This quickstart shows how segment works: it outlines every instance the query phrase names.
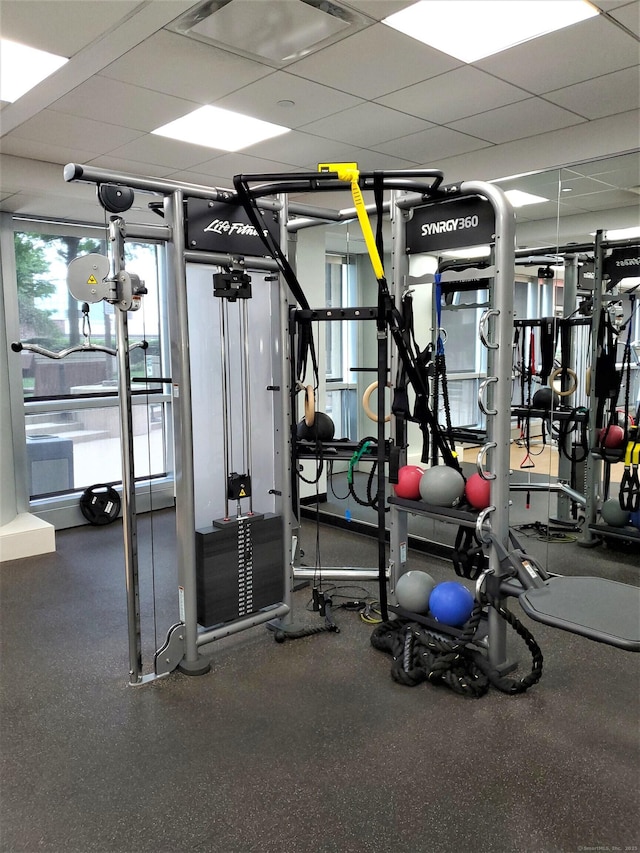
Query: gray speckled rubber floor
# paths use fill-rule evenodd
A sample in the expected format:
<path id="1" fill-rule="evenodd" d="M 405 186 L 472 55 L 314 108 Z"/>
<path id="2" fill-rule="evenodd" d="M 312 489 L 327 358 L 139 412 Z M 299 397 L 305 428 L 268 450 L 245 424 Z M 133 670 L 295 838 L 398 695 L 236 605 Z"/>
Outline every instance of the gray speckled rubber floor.
<path id="1" fill-rule="evenodd" d="M 198 678 L 174 674 L 147 686 L 129 687 L 121 525 L 107 527 L 59 531 L 57 554 L 3 564 L 0 570 L 2 598 L 0 847 L 4 853 L 188 853 L 422 853 L 550 853 L 595 850 L 632 850 L 640 845 L 639 788 L 640 657 L 532 622 L 514 609 L 534 634 L 546 658 L 541 682 L 515 699 L 494 690 L 476 701 L 432 685 L 402 687 L 390 678 L 391 658 L 370 646 L 371 628 L 354 612 L 335 610 L 340 632 L 277 644 L 268 630 L 258 627 L 212 646 L 212 672 Z M 153 525 L 158 639 L 177 617 L 172 512 L 157 513 Z M 321 528 L 321 564 L 375 566 L 377 544 L 367 537 Z M 139 535 L 145 661 L 155 647 L 153 622 L 147 615 L 151 593 L 149 519 L 141 519 Z M 438 581 L 452 578 L 450 565 L 415 554 L 411 566 L 428 570 Z M 611 578 L 637 583 L 637 563 L 602 564 Z M 319 616 L 307 611 L 308 588 L 295 593 L 297 620 L 314 626 Z M 315 527 L 306 521 L 301 532 L 306 563 L 315 565 Z M 517 639 L 515 650 L 526 668 L 528 655 Z"/>

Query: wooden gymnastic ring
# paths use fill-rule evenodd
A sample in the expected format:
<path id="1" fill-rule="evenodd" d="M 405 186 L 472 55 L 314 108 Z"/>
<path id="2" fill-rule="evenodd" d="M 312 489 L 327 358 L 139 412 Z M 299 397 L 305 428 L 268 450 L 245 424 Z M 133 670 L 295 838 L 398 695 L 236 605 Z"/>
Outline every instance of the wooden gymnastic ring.
<path id="1" fill-rule="evenodd" d="M 561 397 L 569 396 L 577 390 L 578 386 L 578 380 L 576 372 L 570 368 L 564 368 L 560 367 L 553 370 L 549 377 L 549 386 Z M 564 374 L 573 379 L 573 386 L 566 390 L 559 390 L 554 384 L 557 377 L 562 375 Z"/>
<path id="2" fill-rule="evenodd" d="M 315 397 L 313 385 L 307 385 L 305 388 L 304 421 L 307 427 L 312 427 L 315 420 Z"/>
<path id="3" fill-rule="evenodd" d="M 592 377 L 591 367 L 587 367 L 585 373 L 585 393 L 587 397 L 590 397 L 591 391 L 591 375 Z"/>
<path id="4" fill-rule="evenodd" d="M 364 411 L 368 418 L 374 422 L 378 422 L 377 414 L 373 412 L 369 405 L 369 400 L 372 393 L 378 386 L 378 381 L 375 381 L 369 385 L 363 394 L 362 403 Z M 389 413 L 385 418 L 385 423 L 390 422 L 391 416 Z M 392 388 L 391 383 L 386 383 L 386 387 Z"/>

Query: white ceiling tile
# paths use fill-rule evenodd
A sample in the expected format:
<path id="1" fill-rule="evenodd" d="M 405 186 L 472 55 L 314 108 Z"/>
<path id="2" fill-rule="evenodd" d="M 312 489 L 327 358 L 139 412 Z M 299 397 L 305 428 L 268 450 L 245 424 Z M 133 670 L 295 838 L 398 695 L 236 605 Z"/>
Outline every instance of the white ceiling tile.
<path id="1" fill-rule="evenodd" d="M 605 75 L 552 92 L 544 94 L 545 99 L 590 119 L 594 119 L 640 108 L 640 77 L 637 66 Z"/>
<path id="2" fill-rule="evenodd" d="M 172 170 L 170 167 L 152 164 L 147 161 L 137 161 L 116 157 L 110 154 L 106 154 L 90 158 L 86 162 L 78 161 L 83 165 L 90 165 L 93 167 L 117 172 L 125 175 L 138 176 L 147 176 L 161 178 L 167 177 Z"/>
<path id="3" fill-rule="evenodd" d="M 70 162 L 83 162 L 95 156 L 95 152 L 79 148 L 57 146 L 48 141 L 27 139 L 13 135 L 9 135 L 2 140 L 2 152 L 5 154 L 64 165 Z"/>
<path id="4" fill-rule="evenodd" d="M 494 181 L 500 188 L 505 191 L 513 189 L 519 189 L 523 191 L 549 199 L 557 199 L 560 190 L 561 170 L 554 170 L 554 171 L 538 173 Z"/>
<path id="5" fill-rule="evenodd" d="M 232 93 L 215 101 L 215 105 L 292 128 L 298 128 L 306 124 L 362 103 L 361 99 L 284 71 L 277 71 Z M 294 106 L 280 106 L 279 101 L 294 101 Z"/>
<path id="6" fill-rule="evenodd" d="M 621 223 L 637 216 L 640 196 L 617 189 L 640 185 L 638 142 L 638 42 L 627 30 L 640 33 L 639 0 L 595 0 L 607 14 L 468 66 L 376 22 L 413 0 L 335 0 L 366 16 L 365 28 L 282 70 L 161 28 L 195 3 L 190 0 L 92 0 L 1 0 L 3 36 L 10 25 L 13 36 L 73 58 L 63 69 L 14 104 L 0 104 L 4 132 L 0 165 L 0 198 L 20 212 L 103 221 L 93 185 L 65 184 L 61 164 L 76 161 L 113 171 L 230 188 L 234 174 L 316 171 L 318 161 L 356 161 L 362 170 L 430 167 L 444 170 L 448 182 L 461 178 L 487 178 L 539 168 L 545 173 L 514 180 L 514 185 L 552 199 L 549 203 L 518 209 L 518 225 L 554 241 L 557 234 L 583 233 L 587 221 L 602 228 L 619 215 Z M 214 103 L 295 128 L 293 132 L 233 154 L 152 136 L 144 132 L 198 105 Z M 315 206 L 352 207 L 347 186 L 343 193 L 291 194 Z M 561 214 L 570 224 L 558 223 L 554 210 L 559 178 L 572 193 L 560 193 Z M 603 160 L 570 169 L 550 168 L 596 156 Z M 297 102 L 289 111 L 277 106 L 278 99 Z M 568 118 L 580 123 L 552 130 Z M 605 156 L 635 149 L 627 158 Z M 576 215 L 584 202 L 594 211 Z M 144 204 L 136 219 L 146 216 Z"/>
<path id="7" fill-rule="evenodd" d="M 426 129 L 434 125 L 424 120 L 374 103 L 368 102 L 306 125 L 303 131 L 361 146 L 366 142 L 368 148 L 395 138 Z"/>
<path id="8" fill-rule="evenodd" d="M 539 95 L 554 90 L 634 65 L 638 63 L 638 45 L 636 40 L 601 15 L 548 35 L 527 42 L 477 62 L 476 66 L 504 80 Z"/>
<path id="9" fill-rule="evenodd" d="M 378 102 L 410 114 L 424 118 L 437 124 L 445 124 L 463 117 L 522 100 L 530 96 L 528 92 L 509 84 L 471 66 L 464 66 L 425 81 L 418 83 L 377 99 Z"/>
<path id="10" fill-rule="evenodd" d="M 590 0 L 592 5 L 605 12 L 609 13 L 620 7 L 636 4 L 637 6 L 638 0 L 633 0 L 630 4 L 630 0 Z"/>
<path id="11" fill-rule="evenodd" d="M 574 125 L 584 121 L 582 117 L 537 98 L 531 98 L 526 100 L 453 122 L 450 127 L 496 144 L 515 140 Z"/>
<path id="12" fill-rule="evenodd" d="M 556 198 L 545 202 L 523 206 L 515 209 L 516 217 L 516 221 L 530 221 L 544 219 L 553 217 L 557 212 L 558 203 Z"/>
<path id="13" fill-rule="evenodd" d="M 121 81 L 179 97 L 186 97 L 203 105 L 207 104 L 260 78 L 272 73 L 273 69 L 216 48 L 165 30 L 161 30 L 103 69 L 101 74 Z"/>
<path id="14" fill-rule="evenodd" d="M 303 171 L 303 167 L 280 161 L 261 158 L 253 156 L 245 152 L 236 152 L 225 154 L 212 160 L 198 164 L 196 169 L 184 170 L 183 174 L 196 172 L 209 183 L 215 178 L 223 178 L 226 186 L 231 186 L 233 176 L 237 174 L 261 174 L 266 173 Z"/>
<path id="15" fill-rule="evenodd" d="M 488 142 L 445 127 L 436 127 L 427 130 L 405 136 L 376 146 L 377 151 L 400 157 L 418 164 L 422 164 L 426 167 L 438 168 L 437 161 L 442 158 L 454 156 L 490 146 Z"/>
<path id="16" fill-rule="evenodd" d="M 566 200 L 573 200 L 581 196 L 610 190 L 611 186 L 605 182 L 601 182 L 590 177 L 578 175 L 570 170 L 560 170 L 560 196 Z"/>
<path id="17" fill-rule="evenodd" d="M 287 67 L 289 72 L 310 79 L 363 98 L 371 100 L 425 79 L 443 73 L 461 65 L 459 61 L 402 34 L 382 24 L 376 24 Z"/>
<path id="18" fill-rule="evenodd" d="M 632 3 L 610 10 L 611 16 L 636 34 L 640 39 L 640 0 L 635 0 Z"/>
<path id="19" fill-rule="evenodd" d="M 550 218 L 554 217 L 557 219 L 559 211 L 561 217 L 562 216 L 574 215 L 585 212 L 585 208 L 580 205 L 580 196 L 574 202 L 568 201 L 563 198 L 559 200 L 558 209 L 554 210 Z"/>
<path id="20" fill-rule="evenodd" d="M 593 177 L 610 186 L 620 188 L 640 187 L 640 167 L 636 157 L 636 162 L 625 167 L 621 166 L 613 170 L 605 169 L 605 164 L 600 165 L 601 171 L 594 172 Z"/>
<path id="21" fill-rule="evenodd" d="M 174 169 L 185 169 L 210 159 L 215 152 L 210 148 L 192 144 L 184 143 L 168 138 L 151 134 L 144 134 L 132 141 L 119 147 L 113 146 L 101 153 L 108 153 L 117 158 L 147 163 Z"/>
<path id="22" fill-rule="evenodd" d="M 107 117 L 111 123 L 138 130 L 150 132 L 158 127 L 197 109 L 198 105 L 193 102 L 96 75 L 51 105 L 52 110 L 103 122 Z"/>
<path id="23" fill-rule="evenodd" d="M 573 165 L 569 168 L 562 170 L 563 174 L 568 172 L 574 175 L 587 175 L 602 180 L 605 174 L 607 183 L 620 187 L 633 185 L 637 183 L 640 176 L 640 163 L 637 151 L 611 157 L 596 159 L 583 163 Z"/>
<path id="24" fill-rule="evenodd" d="M 608 190 L 608 191 L 587 195 L 580 196 L 578 204 L 584 209 L 589 210 L 602 210 L 629 207 L 631 210 L 631 218 L 630 225 L 635 225 L 640 224 L 640 208 L 637 194 L 620 190 Z"/>
<path id="25" fill-rule="evenodd" d="M 333 162 L 352 162 L 354 147 L 338 141 L 326 139 L 299 131 L 292 131 L 285 136 L 261 142 L 246 149 L 248 154 L 269 160 L 285 162 L 302 167 L 310 163 Z"/>
<path id="26" fill-rule="evenodd" d="M 63 180 L 63 165 L 47 163 L 26 158 L 7 155 L 3 155 L 2 162 L 2 172 L 3 190 L 11 191 L 17 195 L 26 194 L 43 197 L 54 196 L 64 199 L 80 199 L 95 202 L 95 187 L 87 184 L 69 184 Z"/>
<path id="27" fill-rule="evenodd" d="M 355 149 L 353 153 L 354 160 L 362 171 L 370 171 L 382 169 L 392 170 L 395 169 L 415 169 L 420 161 L 407 159 L 388 153 L 379 152 L 366 149 Z"/>
<path id="28" fill-rule="evenodd" d="M 413 4 L 416 0 L 346 0 L 343 5 L 352 7 L 375 20 L 380 20 Z"/>
<path id="29" fill-rule="evenodd" d="M 23 138 L 38 141 L 44 140 L 56 146 L 71 148 L 79 148 L 99 154 L 132 141 L 142 135 L 139 131 L 130 129 L 101 121 L 96 121 L 76 116 L 71 116 L 51 110 L 44 110 L 17 128 L 10 136 L 14 138 Z"/>
<path id="30" fill-rule="evenodd" d="M 56 0 L 55 4 L 48 0 L 2 0 L 2 16 L 1 21 L 3 37 L 63 56 L 70 57 L 129 15 L 139 4 L 138 0 L 93 0 L 89 3 L 84 0 Z"/>

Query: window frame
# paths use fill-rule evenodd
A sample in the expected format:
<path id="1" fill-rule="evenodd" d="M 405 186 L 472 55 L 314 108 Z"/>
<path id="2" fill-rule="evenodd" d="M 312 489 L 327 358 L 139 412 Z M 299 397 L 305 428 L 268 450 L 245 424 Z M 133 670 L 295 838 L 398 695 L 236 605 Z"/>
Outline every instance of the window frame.
<path id="1" fill-rule="evenodd" d="M 27 415 L 63 410 L 68 411 L 119 407 L 118 392 L 54 396 L 32 400 L 25 398 L 20 360 L 9 351 L 8 366 L 13 450 L 16 474 L 16 502 L 18 512 L 30 512 L 62 529 L 86 523 L 79 511 L 78 500 L 84 489 L 79 488 L 41 497 L 30 497 L 28 485 L 29 476 L 26 431 Z M 1 272 L 3 288 L 7 342 L 19 340 L 20 326 L 15 248 L 15 232 L 61 237 L 70 236 L 104 240 L 105 225 L 63 222 L 51 219 L 4 213 L 0 215 L 0 246 L 2 250 Z M 174 504 L 174 480 L 172 402 L 171 392 L 165 384 L 161 393 L 133 395 L 132 407 L 162 403 L 164 413 L 164 470 L 162 474 L 136 479 L 137 510 L 142 512 Z M 160 370 L 163 377 L 170 376 L 170 334 L 167 310 L 166 241 L 149 237 L 138 238 L 131 236 L 129 242 L 157 246 L 157 281 L 159 289 L 159 336 L 162 341 Z M 121 466 L 118 464 L 118 480 L 114 487 L 121 491 Z"/>

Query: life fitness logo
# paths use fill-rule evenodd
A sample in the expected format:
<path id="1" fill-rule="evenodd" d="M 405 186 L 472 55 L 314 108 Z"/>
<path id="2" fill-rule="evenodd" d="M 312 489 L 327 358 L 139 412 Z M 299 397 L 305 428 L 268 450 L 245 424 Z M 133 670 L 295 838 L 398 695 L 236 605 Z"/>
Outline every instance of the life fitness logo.
<path id="1" fill-rule="evenodd" d="M 239 236 L 254 237 L 258 236 L 258 232 L 254 226 L 250 224 L 237 221 L 233 222 L 223 219 L 215 219 L 203 229 L 205 232 L 229 236 L 235 235 Z"/>
<path id="2" fill-rule="evenodd" d="M 479 218 L 476 214 L 467 216 L 452 218 L 435 222 L 422 223 L 421 234 L 424 237 L 445 233 L 454 232 L 477 228 L 479 224 Z"/>

